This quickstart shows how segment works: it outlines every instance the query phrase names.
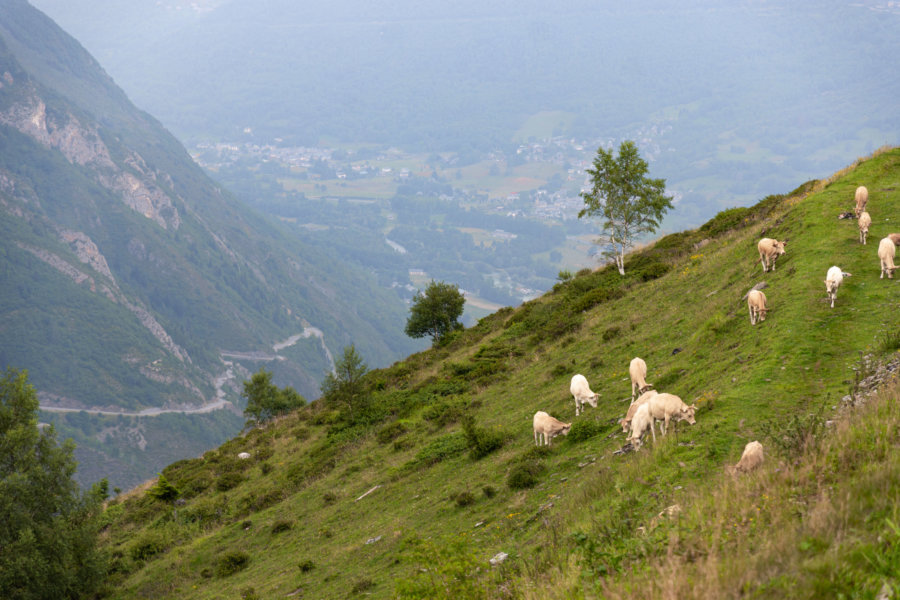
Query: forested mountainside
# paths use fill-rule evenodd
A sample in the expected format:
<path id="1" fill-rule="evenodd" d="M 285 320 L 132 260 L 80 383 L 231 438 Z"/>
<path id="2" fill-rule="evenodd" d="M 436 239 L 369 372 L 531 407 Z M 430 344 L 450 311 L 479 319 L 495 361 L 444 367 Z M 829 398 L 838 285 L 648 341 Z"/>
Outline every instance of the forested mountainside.
<path id="1" fill-rule="evenodd" d="M 23 0 L 0 4 L 0 331 L 0 365 L 26 369 L 45 406 L 123 411 L 192 409 L 224 400 L 236 401 L 242 377 L 264 365 L 273 370 L 280 385 L 290 385 L 309 398 L 317 397 L 321 378 L 331 367 L 331 356 L 352 343 L 374 365 L 384 365 L 418 347 L 402 333 L 406 307 L 395 294 L 378 288 L 371 274 L 351 268 L 305 244 L 296 233 L 286 234 L 279 225 L 247 208 L 206 176 L 177 141 L 150 116 L 136 109 L 94 60 L 75 40 Z M 55 416 L 64 431 L 119 464 L 100 467 L 94 457 L 80 456 L 84 471 L 101 477 L 111 467 L 113 481 L 133 484 L 165 464 L 155 451 L 189 456 L 239 430 L 243 419 L 237 414 L 197 417 L 205 422 L 182 428 L 154 421 L 111 418 L 86 424 L 83 414 L 66 430 L 67 416 Z M 109 454 L 120 450 L 129 456 L 116 459 Z"/>
<path id="2" fill-rule="evenodd" d="M 724 210 L 698 229 L 669 235 L 626 258 L 624 278 L 612 267 L 578 273 L 540 298 L 486 317 L 442 347 L 422 352 L 367 374 L 353 399 L 330 397 L 230 441 L 201 457 L 168 465 L 159 479 L 110 501 L 104 543 L 112 558 L 107 592 L 112 598 L 347 597 L 359 594 L 388 598 L 770 598 L 887 597 L 900 591 L 900 496 L 900 408 L 894 375 L 898 367 L 897 279 L 881 278 L 876 242 L 894 231 L 900 211 L 900 149 L 886 149 L 824 180 L 807 182 L 789 194 L 766 197 L 752 207 Z M 696 406 L 696 425 L 682 424 L 631 452 L 619 423 L 631 400 L 628 364 L 635 355 L 646 359 L 649 383 Z M 540 449 L 533 442 L 532 417 L 539 409 L 573 424 L 569 434 Z M 855 220 L 837 217 L 854 206 L 854 190 L 867 185 L 872 223 L 867 246 L 860 244 Z M 762 441 L 766 459 L 760 470 L 734 478 L 725 472 L 751 440 Z M 576 418 L 568 381 L 576 373 L 585 375 L 600 399 Z M 768 274 L 761 269 L 756 244 L 763 236 L 787 241 L 787 252 Z M 762 282 L 769 302 L 767 320 L 751 326 L 744 294 Z M 833 264 L 848 273 L 831 309 L 822 280 Z"/>

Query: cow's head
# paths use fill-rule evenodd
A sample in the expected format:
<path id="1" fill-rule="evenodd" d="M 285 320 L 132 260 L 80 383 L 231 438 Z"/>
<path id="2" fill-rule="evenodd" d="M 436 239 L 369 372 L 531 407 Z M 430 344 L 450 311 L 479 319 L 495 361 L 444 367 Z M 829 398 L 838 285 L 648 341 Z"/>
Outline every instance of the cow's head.
<path id="1" fill-rule="evenodd" d="M 685 406 L 680 409 L 679 414 L 680 420 L 684 420 L 692 425 L 696 423 L 694 416 L 697 408 L 695 404 L 690 406 Z"/>
<path id="2" fill-rule="evenodd" d="M 623 433 L 627 433 L 630 429 L 630 421 L 624 418 L 619 422 L 623 429 Z"/>
<path id="3" fill-rule="evenodd" d="M 776 256 L 782 255 L 786 252 L 785 248 L 787 241 L 774 241 L 774 248 Z"/>
<path id="4" fill-rule="evenodd" d="M 572 423 L 567 423 L 569 424 L 563 424 L 563 427 L 559 430 L 558 434 L 561 435 L 567 436 L 569 433 L 571 429 L 572 425 Z"/>
<path id="5" fill-rule="evenodd" d="M 597 408 L 598 404 L 598 402 L 599 394 L 595 393 L 591 395 L 586 397 L 585 397 L 584 401 L 588 404 L 590 404 L 593 408 Z"/>

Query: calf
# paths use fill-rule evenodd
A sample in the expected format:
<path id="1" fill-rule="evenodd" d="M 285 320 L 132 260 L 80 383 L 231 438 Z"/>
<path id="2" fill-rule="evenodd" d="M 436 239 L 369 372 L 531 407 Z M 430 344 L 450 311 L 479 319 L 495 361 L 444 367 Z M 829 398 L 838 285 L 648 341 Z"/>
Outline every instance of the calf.
<path id="1" fill-rule="evenodd" d="M 649 428 L 655 444 L 655 433 L 653 425 L 654 421 L 649 411 L 649 403 L 644 403 L 639 406 L 635 413 L 631 422 L 631 433 L 628 439 L 635 449 L 639 449 L 641 445 L 641 438 L 648 428 Z"/>
<path id="2" fill-rule="evenodd" d="M 858 224 L 860 238 L 860 242 L 865 245 L 866 243 L 868 231 L 872 221 L 869 213 L 864 211 L 859 215 Z"/>
<path id="3" fill-rule="evenodd" d="M 758 251 L 764 272 L 768 271 L 770 267 L 773 272 L 775 269 L 775 262 L 778 256 L 785 254 L 785 241 L 780 242 L 771 238 L 762 238 L 758 243 Z"/>
<path id="4" fill-rule="evenodd" d="M 656 390 L 648 390 L 633 402 L 630 405 L 626 415 L 620 422 L 623 428 L 623 433 L 627 433 L 631 427 L 631 425 L 634 415 L 640 406 L 646 403 L 650 398 L 658 393 Z"/>
<path id="5" fill-rule="evenodd" d="M 893 271 L 897 268 L 894 264 L 894 259 L 896 251 L 896 247 L 890 236 L 880 240 L 878 251 L 878 256 L 880 260 L 881 272 L 880 278 L 883 278 L 886 273 L 889 279 L 893 277 Z"/>
<path id="6" fill-rule="evenodd" d="M 582 374 L 577 374 L 572 377 L 570 385 L 570 391 L 574 398 L 576 407 L 575 417 L 582 413 L 583 406 L 586 402 L 596 409 L 599 395 L 591 391 L 587 380 Z"/>
<path id="7" fill-rule="evenodd" d="M 751 290 L 747 296 L 751 325 L 754 325 L 761 321 L 765 320 L 767 309 L 767 299 L 764 293 L 758 290 Z"/>
<path id="8" fill-rule="evenodd" d="M 666 434 L 670 421 L 676 422 L 681 420 L 685 420 L 692 425 L 696 422 L 694 417 L 696 409 L 695 405 L 688 406 L 677 396 L 667 393 L 660 393 L 650 398 L 647 404 L 651 417 L 656 421 L 662 421 L 661 430 L 664 436 Z"/>
<path id="9" fill-rule="evenodd" d="M 543 411 L 537 411 L 533 418 L 533 424 L 534 438 L 536 446 L 545 445 L 550 446 L 553 438 L 559 435 L 568 435 L 572 424 L 561 422 Z"/>

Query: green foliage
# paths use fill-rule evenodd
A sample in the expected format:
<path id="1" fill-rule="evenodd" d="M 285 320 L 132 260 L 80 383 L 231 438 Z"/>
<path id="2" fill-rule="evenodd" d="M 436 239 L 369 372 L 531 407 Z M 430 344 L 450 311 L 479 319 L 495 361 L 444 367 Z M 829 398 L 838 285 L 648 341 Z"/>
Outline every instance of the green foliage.
<path id="1" fill-rule="evenodd" d="M 420 292 L 414 297 L 405 331 L 408 336 L 415 338 L 420 338 L 427 335 L 431 337 L 434 344 L 440 344 L 447 334 L 462 327 L 458 320 L 462 314 L 465 298 L 457 286 L 443 282 L 436 282 L 432 280 L 426 287 L 424 292 Z"/>
<path id="2" fill-rule="evenodd" d="M 433 540 L 416 538 L 407 543 L 411 548 L 403 562 L 408 563 L 407 576 L 396 579 L 394 592 L 397 598 L 422 600 L 438 598 L 463 598 L 475 600 L 496 598 L 497 589 L 489 582 L 485 581 L 484 568 L 484 559 L 477 551 L 458 539 L 437 542 Z"/>
<path id="3" fill-rule="evenodd" d="M 101 483 L 82 493 L 72 478 L 75 471 L 74 446 L 70 441 L 59 446 L 53 426 L 39 430 L 37 417 L 39 404 L 36 392 L 28 382 L 27 372 L 9 368 L 0 381 L 0 458 L 0 565 L 0 597 L 11 600 L 38 598 L 71 598 L 91 596 L 98 588 L 106 571 L 105 557 L 96 549 L 105 484 Z"/>
<path id="4" fill-rule="evenodd" d="M 311 571 L 315 568 L 315 562 L 311 559 L 306 559 L 301 561 L 298 566 L 299 570 L 303 573 L 307 573 Z"/>
<path id="5" fill-rule="evenodd" d="M 566 438 L 568 443 L 578 443 L 592 438 L 607 432 L 610 427 L 597 421 L 593 421 L 585 419 L 581 419 L 574 422 Z"/>
<path id="6" fill-rule="evenodd" d="M 544 471 L 544 467 L 539 461 L 527 460 L 514 465 L 510 470 L 507 479 L 507 486 L 512 490 L 518 490 L 527 489 L 535 486 L 539 481 L 539 475 Z"/>
<path id="7" fill-rule="evenodd" d="M 769 419 L 760 423 L 759 428 L 764 437 L 783 455 L 788 458 L 794 458 L 806 451 L 814 450 L 821 441 L 825 430 L 824 403 L 813 412 L 793 414 L 785 418 Z"/>
<path id="8" fill-rule="evenodd" d="M 174 500 L 180 495 L 180 491 L 176 487 L 169 483 L 165 476 L 161 472 L 158 476 L 158 481 L 154 486 L 147 490 L 147 495 L 162 501 L 167 502 Z"/>
<path id="9" fill-rule="evenodd" d="M 307 401 L 290 386 L 280 389 L 272 383 L 272 373 L 261 367 L 258 372 L 253 375 L 250 380 L 244 382 L 242 396 L 248 403 L 243 413 L 258 423 L 263 423 L 275 417 L 283 415 L 305 405 Z"/>
<path id="10" fill-rule="evenodd" d="M 409 465 L 409 467 L 421 467 L 433 465 L 446 459 L 460 454 L 468 448 L 468 442 L 463 434 L 458 432 L 439 437 L 435 439 L 419 451 L 415 458 Z"/>
<path id="11" fill-rule="evenodd" d="M 250 564 L 250 555 L 243 551 L 228 551 L 218 558 L 216 562 L 215 574 L 219 577 L 226 577 L 244 569 Z"/>
<path id="12" fill-rule="evenodd" d="M 463 419 L 462 425 L 464 434 L 469 451 L 470 457 L 475 460 L 480 459 L 501 448 L 505 440 L 505 436 L 500 432 L 482 428 L 476 425 L 474 417 L 470 415 L 466 415 Z"/>
<path id="13" fill-rule="evenodd" d="M 275 522 L 272 526 L 271 530 L 272 534 L 278 534 L 287 531 L 291 530 L 293 527 L 293 521 L 287 520 L 282 519 Z"/>
<path id="14" fill-rule="evenodd" d="M 640 158 L 636 144 L 629 140 L 621 143 L 617 157 L 603 148 L 599 148 L 592 168 L 587 170 L 592 180 L 592 190 L 581 194 L 586 206 L 579 212 L 579 217 L 599 217 L 602 221 L 602 232 L 601 243 L 606 255 L 614 258 L 620 274 L 625 275 L 624 258 L 625 254 L 640 236 L 655 232 L 659 226 L 663 216 L 672 206 L 672 198 L 664 194 L 666 180 L 647 178 L 648 163 Z"/>
<path id="15" fill-rule="evenodd" d="M 342 355 L 335 364 L 335 370 L 327 374 L 321 385 L 322 395 L 322 400 L 325 404 L 342 409 L 344 416 L 353 419 L 359 418 L 361 411 L 363 414 L 371 398 L 363 380 L 368 372 L 368 368 L 353 344 L 344 348 Z"/>

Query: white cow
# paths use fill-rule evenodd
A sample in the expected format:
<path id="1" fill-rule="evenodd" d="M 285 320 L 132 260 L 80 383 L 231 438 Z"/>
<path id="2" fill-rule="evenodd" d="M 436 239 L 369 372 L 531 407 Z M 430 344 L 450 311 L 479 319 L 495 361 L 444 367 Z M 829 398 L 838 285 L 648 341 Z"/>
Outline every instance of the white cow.
<path id="1" fill-rule="evenodd" d="M 537 411 L 533 418 L 533 427 L 535 444 L 539 446 L 544 445 L 550 446 L 553 438 L 559 435 L 568 435 L 572 425 L 571 423 L 564 423 L 556 419 L 543 411 Z"/>
<path id="2" fill-rule="evenodd" d="M 634 415 L 640 406 L 646 403 L 650 398 L 658 393 L 656 390 L 648 390 L 633 402 L 630 405 L 626 415 L 620 422 L 623 428 L 623 432 L 626 433 L 630 430 Z"/>
<path id="3" fill-rule="evenodd" d="M 855 192 L 855 203 L 856 201 L 855 212 L 856 216 L 859 217 L 861 213 L 865 210 L 868 199 L 868 189 L 864 186 L 859 186 Z"/>
<path id="4" fill-rule="evenodd" d="M 596 409 L 599 396 L 599 394 L 592 392 L 589 386 L 587 379 L 581 374 L 577 374 L 572 377 L 570 387 L 570 391 L 573 396 L 575 401 L 576 411 L 575 416 L 581 415 L 583 404 L 587 403 Z"/>
<path id="5" fill-rule="evenodd" d="M 647 372 L 647 366 L 645 361 L 638 357 L 636 357 L 631 360 L 629 367 L 629 371 L 632 387 L 632 401 L 652 387 L 652 384 L 648 384 L 645 379 Z"/>
<path id="6" fill-rule="evenodd" d="M 647 404 L 651 416 L 654 420 L 663 422 L 660 427 L 663 435 L 666 435 L 670 421 L 676 422 L 681 420 L 685 420 L 692 425 L 696 422 L 694 416 L 697 407 L 694 405 L 688 406 L 677 396 L 667 393 L 660 393 L 650 398 Z"/>
<path id="7" fill-rule="evenodd" d="M 731 473 L 746 473 L 755 469 L 763 463 L 764 459 L 763 447 L 759 441 L 753 441 L 746 444 L 740 460 L 737 465 L 727 467 L 727 471 Z"/>
<path id="8" fill-rule="evenodd" d="M 765 320 L 767 310 L 767 299 L 764 293 L 758 290 L 751 290 L 747 296 L 751 325 L 754 325 L 761 321 Z"/>
<path id="9" fill-rule="evenodd" d="M 893 275 L 893 271 L 898 268 L 894 265 L 894 259 L 896 251 L 896 247 L 890 236 L 880 240 L 878 251 L 878 256 L 880 260 L 881 272 L 880 278 L 883 278 L 886 273 L 890 279 Z"/>
<path id="10" fill-rule="evenodd" d="M 655 433 L 653 425 L 654 421 L 650 414 L 648 402 L 639 406 L 636 411 L 631 422 L 631 433 L 628 440 L 637 450 L 641 447 L 641 437 L 649 428 L 655 444 Z"/>
<path id="11" fill-rule="evenodd" d="M 762 238 L 758 243 L 758 251 L 764 272 L 768 271 L 770 267 L 773 272 L 775 269 L 775 262 L 778 256 L 785 254 L 785 241 L 780 242 L 771 238 Z"/>
<path id="12" fill-rule="evenodd" d="M 863 211 L 859 216 L 858 221 L 858 225 L 860 238 L 860 242 L 865 245 L 866 245 L 868 231 L 872 221 L 871 217 L 868 212 Z"/>
<path id="13" fill-rule="evenodd" d="M 825 282 L 827 294 L 831 304 L 831 308 L 833 308 L 836 297 L 837 290 L 840 286 L 845 276 L 850 276 L 850 273 L 843 273 L 841 269 L 836 266 L 832 266 L 827 272 Z"/>

